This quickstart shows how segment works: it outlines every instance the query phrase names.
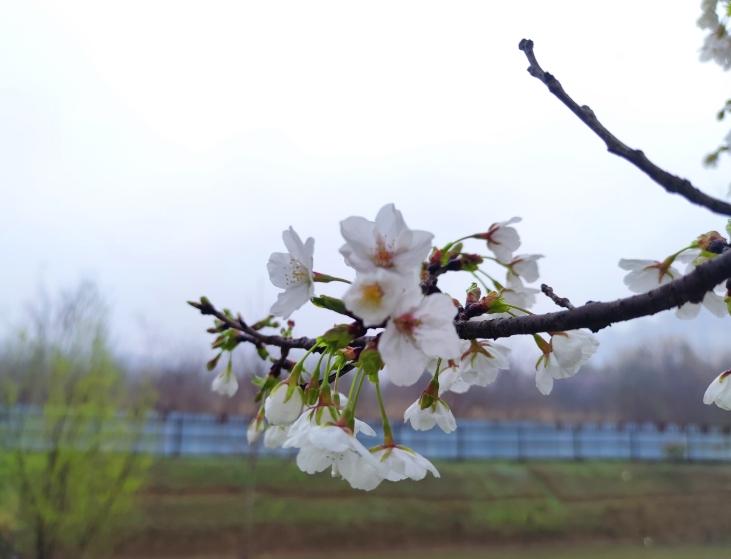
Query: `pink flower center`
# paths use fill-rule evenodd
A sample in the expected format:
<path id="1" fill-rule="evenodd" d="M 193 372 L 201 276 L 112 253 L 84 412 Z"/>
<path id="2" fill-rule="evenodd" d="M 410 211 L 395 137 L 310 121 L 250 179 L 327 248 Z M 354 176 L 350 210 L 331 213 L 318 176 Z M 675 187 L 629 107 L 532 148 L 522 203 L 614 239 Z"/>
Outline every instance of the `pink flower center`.
<path id="1" fill-rule="evenodd" d="M 409 336 L 413 336 L 416 330 L 420 325 L 421 321 L 412 314 L 408 313 L 403 315 L 396 317 L 392 319 L 398 331 L 403 334 Z"/>
<path id="2" fill-rule="evenodd" d="M 383 238 L 379 237 L 376 242 L 376 250 L 373 256 L 374 263 L 379 267 L 386 268 L 393 268 L 394 266 L 393 260 L 394 256 L 394 252 L 387 246 L 386 242 Z"/>

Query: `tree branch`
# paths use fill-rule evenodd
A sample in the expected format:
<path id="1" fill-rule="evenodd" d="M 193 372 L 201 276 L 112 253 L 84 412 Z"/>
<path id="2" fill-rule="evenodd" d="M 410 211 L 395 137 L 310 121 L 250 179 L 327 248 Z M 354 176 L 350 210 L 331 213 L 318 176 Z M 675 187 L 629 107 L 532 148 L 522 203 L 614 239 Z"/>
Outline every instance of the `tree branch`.
<path id="1" fill-rule="evenodd" d="M 583 328 L 587 328 L 595 332 L 614 323 L 651 315 L 688 303 L 700 303 L 707 292 L 731 277 L 731 251 L 726 251 L 724 254 L 697 267 L 693 272 L 649 292 L 609 302 L 593 302 L 568 310 L 545 314 L 469 322 L 457 322 L 456 327 L 460 337 L 465 339 L 482 338 L 500 338 L 514 335 L 573 330 Z"/>
<path id="2" fill-rule="evenodd" d="M 689 180 L 673 175 L 651 162 L 641 150 L 632 149 L 617 138 L 597 119 L 593 111 L 586 105 L 580 106 L 567 94 L 558 80 L 551 74 L 543 70 L 536 59 L 533 49 L 533 41 L 526 39 L 520 41 L 519 47 L 525 54 L 529 62 L 528 72 L 547 86 L 550 92 L 555 96 L 598 136 L 604 141 L 609 152 L 614 154 L 626 160 L 635 166 L 670 193 L 679 194 L 691 203 L 702 206 L 716 213 L 731 217 L 731 204 L 708 195 L 696 188 Z"/>
<path id="3" fill-rule="evenodd" d="M 586 328 L 595 332 L 612 324 L 658 313 L 688 303 L 700 303 L 707 292 L 731 277 L 731 249 L 713 260 L 700 265 L 691 273 L 646 293 L 608 302 L 592 302 L 568 310 L 544 314 L 476 321 L 465 320 L 464 314 L 454 322 L 460 337 L 464 339 L 485 338 L 498 338 L 547 332 L 565 331 Z M 289 349 L 310 349 L 317 341 L 312 337 L 289 338 L 275 335 L 264 335 L 257 332 L 255 337 L 245 332 L 239 335 L 241 341 L 264 344 Z M 201 303 L 188 302 L 203 314 L 217 317 L 232 328 L 240 331 L 244 322 L 240 319 L 233 320 L 219 311 L 207 300 Z M 352 345 L 362 347 L 375 338 L 363 336 L 354 340 Z M 283 361 L 282 368 L 287 368 Z"/>

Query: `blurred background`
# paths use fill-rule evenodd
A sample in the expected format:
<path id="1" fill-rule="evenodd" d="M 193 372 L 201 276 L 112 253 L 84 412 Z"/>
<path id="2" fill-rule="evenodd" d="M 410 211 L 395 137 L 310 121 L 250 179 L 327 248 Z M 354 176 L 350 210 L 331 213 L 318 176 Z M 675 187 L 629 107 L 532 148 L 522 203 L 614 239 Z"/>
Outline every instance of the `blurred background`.
<path id="1" fill-rule="evenodd" d="M 140 2 L 0 2 L 0 194 L 4 212 L 0 233 L 0 383 L 2 398 L 0 473 L 0 557 L 323 557 L 552 557 L 731 557 L 727 504 L 731 491 L 731 415 L 702 404 L 703 391 L 716 374 L 731 366 L 728 324 L 704 311 L 695 321 L 679 321 L 671 311 L 600 331 L 600 353 L 577 375 L 543 398 L 534 387 L 532 341 L 512 340 L 514 366 L 493 385 L 449 400 L 461 426 L 452 438 L 401 430 L 403 440 L 437 463 L 443 478 L 382 486 L 370 494 L 357 493 L 326 475 L 307 477 L 288 456 L 245 444 L 255 391 L 246 378 L 265 366 L 241 349 L 233 361 L 241 389 L 230 400 L 210 391 L 208 321 L 184 303 L 203 295 L 253 321 L 265 316 L 278 291 L 267 279 L 268 254 L 282 250 L 281 231 L 291 225 L 304 237 L 315 237 L 315 270 L 341 276 L 349 274 L 339 254 L 339 221 L 352 214 L 373 218 L 380 207 L 393 201 L 412 228 L 432 231 L 440 245 L 518 214 L 523 252 L 544 254 L 540 278 L 576 304 L 626 296 L 619 258 L 664 258 L 707 230 L 724 230 L 725 220 L 668 193 L 614 155 L 526 71 L 527 61 L 516 45 L 524 37 L 534 39 L 539 60 L 580 104 L 588 104 L 611 131 L 661 166 L 720 198 L 728 195 L 728 161 L 707 169 L 702 160 L 729 132 L 715 117 L 728 95 L 728 76 L 718 65 L 700 63 L 699 3 L 617 1 L 589 7 L 586 2 Z M 333 323 L 307 306 L 294 314 L 296 335 L 315 335 Z M 392 418 L 416 398 L 414 390 L 385 388 Z M 439 284 L 460 298 L 472 278 L 454 275 Z M 375 405 L 366 400 L 365 417 L 377 423 Z M 538 299 L 538 311 L 554 310 L 551 301 Z M 320 291 L 337 296 L 341 291 L 330 283 Z"/>

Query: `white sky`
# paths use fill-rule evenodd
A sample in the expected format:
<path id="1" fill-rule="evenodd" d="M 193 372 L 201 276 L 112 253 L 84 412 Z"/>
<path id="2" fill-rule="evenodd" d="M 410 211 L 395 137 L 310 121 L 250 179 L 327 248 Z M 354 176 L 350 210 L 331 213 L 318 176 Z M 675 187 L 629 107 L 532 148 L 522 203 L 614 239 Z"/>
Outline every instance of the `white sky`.
<path id="1" fill-rule="evenodd" d="M 208 344 L 207 323 L 183 302 L 203 294 L 254 319 L 265 313 L 277 293 L 267 280 L 265 264 L 270 252 L 282 250 L 280 232 L 291 224 L 304 236 L 315 236 L 317 271 L 347 274 L 339 254 L 338 221 L 351 214 L 373 217 L 382 204 L 395 201 L 411 227 L 432 230 L 440 243 L 486 228 L 491 223 L 520 214 L 524 252 L 543 252 L 542 279 L 577 303 L 627 295 L 617 263 L 619 257 L 663 257 L 704 231 L 723 228 L 724 220 L 665 193 L 635 169 L 606 152 L 601 142 L 524 70 L 528 64 L 517 46 L 522 37 L 533 38 L 542 67 L 556 74 L 577 102 L 589 104 L 609 128 L 633 147 L 641 147 L 654 161 L 720 197 L 727 191 L 729 165 L 710 171 L 701 166 L 702 156 L 718 144 L 727 131 L 713 116 L 729 94 L 729 77 L 718 66 L 697 61 L 703 34 L 695 25 L 701 2 L 424 2 L 46 2 L 0 2 L 0 255 L 0 321 L 6 326 L 17 324 L 22 306 L 42 284 L 53 290 L 87 277 L 96 280 L 114 307 L 114 328 L 120 349 L 138 356 L 197 351 Z M 669 316 L 614 330 L 601 338 L 610 349 L 619 335 L 636 342 L 636 334 L 672 331 L 720 343 L 724 338 L 715 318 L 681 324 Z M 294 316 L 303 327 L 325 326 L 315 312 L 301 311 Z M 459 295 L 470 280 L 465 274 L 446 283 Z"/>

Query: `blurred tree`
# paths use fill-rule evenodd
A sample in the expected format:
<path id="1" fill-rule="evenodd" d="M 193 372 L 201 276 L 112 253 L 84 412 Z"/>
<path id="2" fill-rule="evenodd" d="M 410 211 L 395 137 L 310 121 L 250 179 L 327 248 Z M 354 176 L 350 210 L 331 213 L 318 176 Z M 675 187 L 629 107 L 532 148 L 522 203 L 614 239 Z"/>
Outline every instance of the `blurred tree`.
<path id="1" fill-rule="evenodd" d="M 110 352 L 106 328 L 107 311 L 96 287 L 84 282 L 76 290 L 62 294 L 56 301 L 44 300 L 30 311 L 30 325 L 7 350 L 14 374 L 4 376 L 4 467 L 0 473 L 14 493 L 15 521 L 10 527 L 15 547 L 36 558 L 103 556 L 110 551 L 120 520 L 132 510 L 134 493 L 142 484 L 150 460 L 140 452 L 146 411 L 150 405 L 151 392 L 146 390 L 131 399 L 125 389 L 123 377 Z M 24 401 L 43 401 L 41 405 L 13 405 L 20 394 L 35 396 Z"/>

